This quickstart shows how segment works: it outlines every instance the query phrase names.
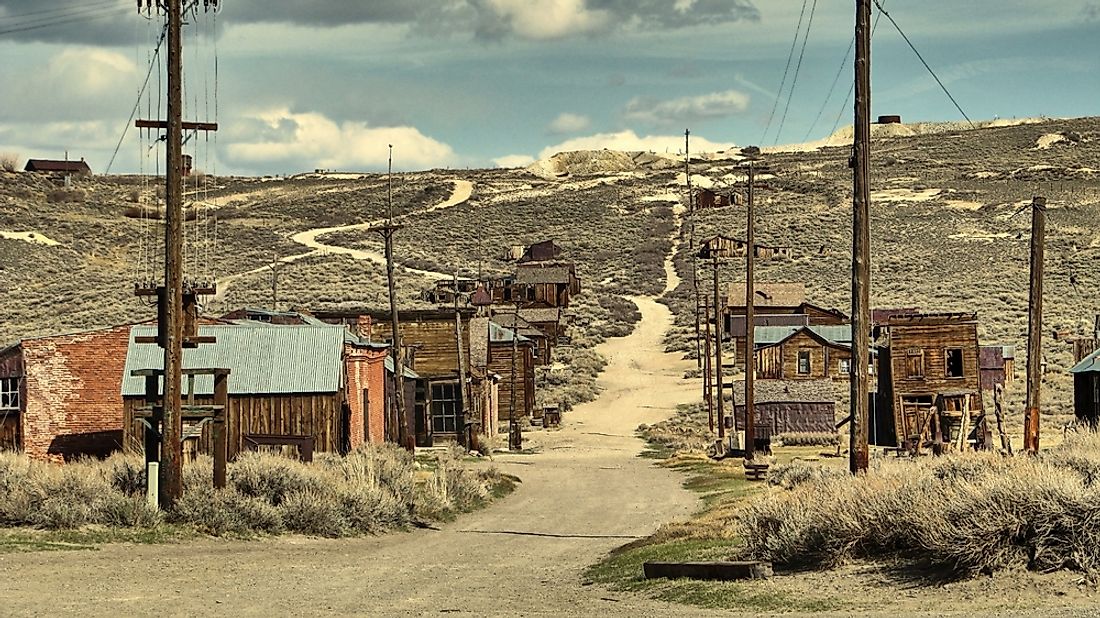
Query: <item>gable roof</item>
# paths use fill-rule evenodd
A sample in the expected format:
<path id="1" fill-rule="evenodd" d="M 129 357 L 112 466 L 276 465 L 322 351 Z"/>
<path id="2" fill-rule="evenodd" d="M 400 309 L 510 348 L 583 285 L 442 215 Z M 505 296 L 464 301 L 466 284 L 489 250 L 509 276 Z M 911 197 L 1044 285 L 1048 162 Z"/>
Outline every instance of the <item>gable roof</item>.
<path id="1" fill-rule="evenodd" d="M 231 370 L 228 384 L 230 394 L 334 393 L 343 386 L 343 348 L 346 330 L 338 325 L 266 326 L 258 324 L 249 325 L 237 324 L 199 326 L 200 336 L 216 336 L 216 343 L 200 345 L 196 348 L 183 350 L 183 368 L 227 368 Z M 156 345 L 135 343 L 135 337 L 156 335 L 156 327 L 134 326 L 131 330 L 122 384 L 122 396 L 144 396 L 144 378 L 131 376 L 132 370 L 147 369 L 163 368 L 163 350 Z M 213 376 L 196 376 L 196 395 L 213 395 Z"/>
<path id="2" fill-rule="evenodd" d="M 754 342 L 759 347 L 768 347 L 781 344 L 800 333 L 805 332 L 824 344 L 837 347 L 850 348 L 852 340 L 851 325 L 810 325 L 806 326 L 757 326 L 754 332 Z"/>
<path id="3" fill-rule="evenodd" d="M 569 284 L 574 269 L 572 264 L 564 264 L 544 265 L 540 262 L 529 262 L 517 266 L 516 282 L 521 283 L 539 284 L 544 283 Z"/>
<path id="4" fill-rule="evenodd" d="M 541 323 L 560 322 L 562 317 L 562 307 L 556 307 L 542 308 L 540 307 L 532 307 L 528 308 L 519 308 L 519 314 L 522 319 L 530 323 Z"/>
<path id="5" fill-rule="evenodd" d="M 493 321 L 489 321 L 489 343 L 512 343 L 514 337 L 518 345 L 527 345 L 532 343 L 532 340 L 522 335 L 517 335 L 514 331 L 500 325 Z"/>
<path id="6" fill-rule="evenodd" d="M 33 172 L 59 172 L 82 173 L 91 173 L 90 168 L 83 159 L 77 161 L 34 159 L 29 159 L 24 167 L 24 171 Z"/>
<path id="7" fill-rule="evenodd" d="M 754 282 L 755 306 L 788 307 L 796 307 L 805 302 L 805 284 L 798 282 Z M 735 307 L 744 306 L 746 293 L 746 282 L 731 282 L 728 289 L 728 306 Z"/>
<path id="8" fill-rule="evenodd" d="M 832 381 L 827 379 L 820 380 L 758 380 L 754 382 L 754 404 L 780 403 L 835 403 L 837 398 L 835 387 Z M 743 406 L 745 402 L 745 389 L 743 381 L 734 381 L 732 390 L 734 405 Z"/>

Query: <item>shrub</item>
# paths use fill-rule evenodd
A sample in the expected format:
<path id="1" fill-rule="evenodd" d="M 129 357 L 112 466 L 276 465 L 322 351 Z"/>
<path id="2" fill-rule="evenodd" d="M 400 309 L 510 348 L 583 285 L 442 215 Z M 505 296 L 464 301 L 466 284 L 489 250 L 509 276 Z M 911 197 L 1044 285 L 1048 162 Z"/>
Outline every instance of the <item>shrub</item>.
<path id="1" fill-rule="evenodd" d="M 83 202 L 85 198 L 85 191 L 78 189 L 69 189 L 57 188 L 46 193 L 47 202 L 52 203 L 56 203 Z"/>
<path id="2" fill-rule="evenodd" d="M 6 152 L 4 153 L 0 153 L 0 170 L 7 172 L 15 172 L 19 171 L 20 156 L 15 153 Z"/>
<path id="3" fill-rule="evenodd" d="M 788 433 L 778 434 L 775 438 L 781 445 L 788 446 L 834 446 L 839 443 L 839 435 L 835 433 L 821 432 L 796 432 L 794 433 Z"/>

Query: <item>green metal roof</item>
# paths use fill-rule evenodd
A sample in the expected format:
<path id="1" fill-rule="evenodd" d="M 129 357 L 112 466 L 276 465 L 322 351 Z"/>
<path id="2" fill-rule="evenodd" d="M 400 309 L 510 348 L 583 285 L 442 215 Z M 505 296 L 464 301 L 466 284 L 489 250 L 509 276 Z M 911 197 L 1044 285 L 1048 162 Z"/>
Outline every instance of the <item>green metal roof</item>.
<path id="1" fill-rule="evenodd" d="M 850 348 L 851 342 L 851 325 L 813 325 L 809 326 L 756 326 L 754 333 L 756 346 L 769 346 L 781 343 L 801 330 L 807 330 L 836 345 Z"/>
<path id="2" fill-rule="evenodd" d="M 490 320 L 489 325 L 489 339 L 491 343 L 511 343 L 515 336 L 517 343 L 522 344 L 531 343 L 530 339 L 521 335 L 517 335 L 514 331 L 504 327 Z"/>
<path id="3" fill-rule="evenodd" d="M 1077 373 L 1100 372 L 1100 348 L 1084 358 L 1076 365 L 1070 369 L 1070 373 L 1076 374 Z"/>
<path id="4" fill-rule="evenodd" d="M 330 393 L 339 391 L 343 383 L 343 348 L 346 329 L 337 325 L 280 326 L 258 327 L 251 325 L 200 325 L 200 336 L 216 336 L 216 344 L 201 344 L 196 348 L 184 350 L 183 368 L 227 368 L 231 370 L 228 385 L 230 394 Z M 136 344 L 135 337 L 156 336 L 156 326 L 134 326 L 131 330 L 122 384 L 122 396 L 140 396 L 144 394 L 144 378 L 130 375 L 134 369 L 161 369 L 163 365 L 163 350 L 155 344 Z M 196 395 L 213 395 L 213 380 L 210 376 L 196 376 Z"/>

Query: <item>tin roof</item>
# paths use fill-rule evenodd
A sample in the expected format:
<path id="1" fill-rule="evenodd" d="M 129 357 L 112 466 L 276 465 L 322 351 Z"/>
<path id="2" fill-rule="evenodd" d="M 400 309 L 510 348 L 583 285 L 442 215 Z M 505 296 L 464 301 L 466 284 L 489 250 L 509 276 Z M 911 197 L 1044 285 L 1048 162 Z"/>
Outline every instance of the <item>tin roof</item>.
<path id="1" fill-rule="evenodd" d="M 1077 364 L 1069 370 L 1072 374 L 1083 373 L 1100 372 L 1100 348 L 1084 358 Z"/>
<path id="2" fill-rule="evenodd" d="M 570 282 L 570 276 L 573 271 L 573 266 L 569 264 L 541 265 L 545 263 L 531 262 L 517 266 L 516 279 L 517 283 L 530 283 L 534 284 L 547 283 L 555 283 L 566 284 Z"/>
<path id="3" fill-rule="evenodd" d="M 811 403 L 835 403 L 837 398 L 835 388 L 832 380 L 758 380 L 754 382 L 754 404 L 760 404 L 784 402 Z M 732 389 L 734 405 L 744 405 L 745 399 L 745 387 L 743 381 L 734 381 Z"/>
<path id="4" fill-rule="evenodd" d="M 795 282 L 770 283 L 766 282 L 754 282 L 753 289 L 755 296 L 754 306 L 797 307 L 805 301 L 805 287 L 803 283 Z M 745 306 L 746 282 L 732 282 L 728 289 L 728 305 L 732 307 Z"/>
<path id="5" fill-rule="evenodd" d="M 757 346 L 768 346 L 780 344 L 801 331 L 807 331 L 834 345 L 845 347 L 850 347 L 852 338 L 851 333 L 851 325 L 810 325 L 808 326 L 756 326 L 754 334 L 754 341 Z"/>
<path id="6" fill-rule="evenodd" d="M 227 368 L 231 370 L 228 384 L 230 394 L 333 393 L 342 388 L 345 329 L 340 326 L 261 326 L 233 324 L 200 326 L 200 336 L 216 336 L 216 343 L 200 345 L 196 348 L 183 350 L 183 368 Z M 136 344 L 135 337 L 156 335 L 156 327 L 136 326 L 131 329 L 122 384 L 122 396 L 139 396 L 144 394 L 144 378 L 131 376 L 133 370 L 163 368 L 163 350 L 154 344 Z M 196 395 L 213 395 L 213 378 L 209 376 L 196 376 Z"/>
<path id="7" fill-rule="evenodd" d="M 90 173 L 90 169 L 86 162 L 82 159 L 73 161 L 63 160 L 29 159 L 24 167 L 24 171 L 53 172 Z"/>
<path id="8" fill-rule="evenodd" d="M 489 325 L 489 339 L 490 343 L 511 343 L 514 337 L 519 337 L 515 340 L 520 344 L 526 344 L 532 341 L 522 335 L 516 335 L 514 331 L 504 327 L 490 320 Z"/>

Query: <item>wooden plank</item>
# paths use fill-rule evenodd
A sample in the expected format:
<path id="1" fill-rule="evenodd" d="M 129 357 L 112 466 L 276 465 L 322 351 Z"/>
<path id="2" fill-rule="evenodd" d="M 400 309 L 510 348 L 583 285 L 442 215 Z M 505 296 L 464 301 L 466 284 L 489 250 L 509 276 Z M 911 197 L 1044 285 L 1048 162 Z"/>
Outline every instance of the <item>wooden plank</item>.
<path id="1" fill-rule="evenodd" d="M 182 127 L 184 131 L 194 130 L 201 131 L 218 131 L 218 123 L 182 121 Z M 168 129 L 167 121 L 159 120 L 137 119 L 135 122 L 135 128 L 162 129 Z"/>
<path id="2" fill-rule="evenodd" d="M 687 578 L 691 579 L 727 581 L 750 579 L 768 579 L 774 574 L 771 562 L 757 561 L 718 561 L 716 562 L 644 562 L 643 568 L 645 579 L 668 578 Z"/>

